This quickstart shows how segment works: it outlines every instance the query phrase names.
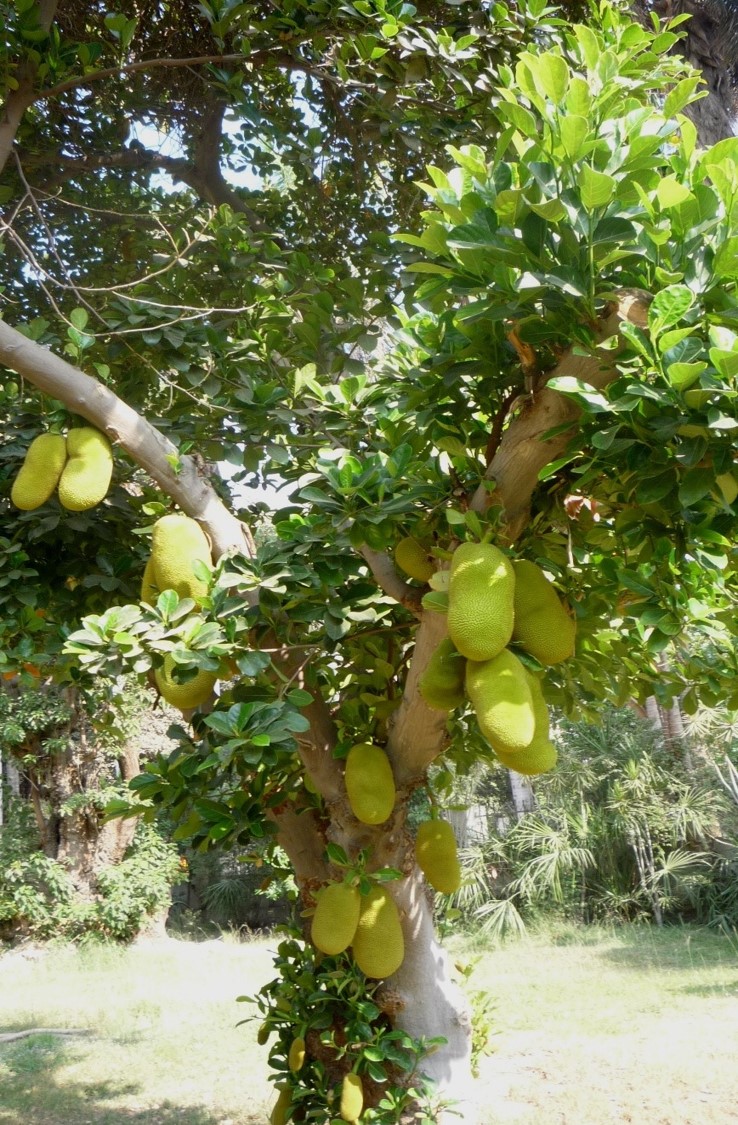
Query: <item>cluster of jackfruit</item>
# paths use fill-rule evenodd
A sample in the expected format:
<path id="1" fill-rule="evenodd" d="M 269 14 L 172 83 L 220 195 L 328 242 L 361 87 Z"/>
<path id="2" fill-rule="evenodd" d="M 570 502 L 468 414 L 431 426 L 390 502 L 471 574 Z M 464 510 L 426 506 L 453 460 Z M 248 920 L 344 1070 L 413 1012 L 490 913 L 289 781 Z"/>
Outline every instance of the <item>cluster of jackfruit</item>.
<path id="1" fill-rule="evenodd" d="M 363 896 L 357 888 L 344 883 L 327 885 L 318 895 L 311 926 L 311 939 L 316 948 L 329 955 L 337 955 L 351 947 L 354 960 L 366 976 L 381 979 L 390 976 L 399 969 L 404 958 L 404 940 L 398 911 L 394 900 L 384 887 L 374 886 Z"/>
<path id="2" fill-rule="evenodd" d="M 525 651 L 540 664 L 548 667 L 570 658 L 575 650 L 575 622 L 541 568 L 529 560 L 511 560 L 494 545 L 463 543 L 453 554 L 448 585 L 448 638 L 435 650 L 420 681 L 420 692 L 430 707 L 451 711 L 468 698 L 474 708 L 481 731 L 504 766 L 529 775 L 550 771 L 556 763 L 556 750 L 549 738 L 549 716 L 539 677 L 531 672 L 515 652 L 516 647 Z"/>
<path id="3" fill-rule="evenodd" d="M 200 525 L 194 520 L 181 513 L 172 513 L 161 518 L 155 523 L 152 533 L 152 552 L 144 570 L 140 600 L 153 606 L 160 592 L 170 589 L 175 590 L 181 598 L 203 596 L 207 591 L 207 582 L 195 574 L 195 564 L 200 562 L 209 570 L 212 566 L 210 545 Z M 166 656 L 162 667 L 155 672 L 155 680 L 160 693 L 166 701 L 182 710 L 194 709 L 210 698 L 217 678 L 214 673 L 204 670 L 198 671 L 193 678 L 183 683 L 177 682 L 172 675 L 174 664 L 171 656 Z"/>
<path id="4" fill-rule="evenodd" d="M 109 488 L 113 466 L 112 448 L 106 436 L 89 426 L 70 430 L 67 435 L 45 433 L 37 436 L 29 446 L 26 456 L 12 487 L 11 500 L 19 510 L 32 511 L 46 503 L 57 488 L 59 501 L 66 509 L 79 512 L 89 510 L 101 502 Z"/>

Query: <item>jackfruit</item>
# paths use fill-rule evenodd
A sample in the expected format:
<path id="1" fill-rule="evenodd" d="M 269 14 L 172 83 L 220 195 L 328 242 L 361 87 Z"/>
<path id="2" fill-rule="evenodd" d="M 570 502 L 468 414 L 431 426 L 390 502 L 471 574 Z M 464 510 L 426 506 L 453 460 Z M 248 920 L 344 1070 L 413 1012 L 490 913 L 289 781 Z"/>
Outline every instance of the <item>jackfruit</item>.
<path id="1" fill-rule="evenodd" d="M 336 955 L 348 948 L 354 937 L 359 921 L 361 898 L 358 888 L 340 882 L 326 886 L 319 894 L 311 925 L 311 939 L 316 948 L 329 955 Z"/>
<path id="2" fill-rule="evenodd" d="M 262 1023 L 258 1029 L 257 1038 L 257 1043 L 262 1046 L 267 1043 L 270 1035 L 270 1026 L 266 1023 Z"/>
<path id="3" fill-rule="evenodd" d="M 30 511 L 42 506 L 51 496 L 57 485 L 67 459 L 66 439 L 61 434 L 43 433 L 34 438 L 28 448 L 25 458 L 11 489 L 11 501 L 19 510 Z"/>
<path id="4" fill-rule="evenodd" d="M 445 820 L 431 820 L 423 823 L 418 827 L 415 849 L 416 859 L 428 882 L 437 892 L 450 895 L 458 890 L 461 880 L 461 874 L 455 837 L 450 823 Z"/>
<path id="5" fill-rule="evenodd" d="M 410 536 L 402 539 L 396 545 L 394 555 L 396 565 L 409 576 L 423 583 L 427 583 L 433 575 L 435 568 L 425 548 L 414 538 Z"/>
<path id="6" fill-rule="evenodd" d="M 287 1113 L 292 1103 L 291 1091 L 287 1086 L 278 1087 L 279 1091 L 279 1096 L 271 1112 L 270 1119 L 270 1125 L 286 1125 L 287 1119 Z"/>
<path id="7" fill-rule="evenodd" d="M 172 705 L 182 710 L 194 709 L 208 700 L 212 694 L 217 679 L 216 675 L 205 670 L 198 671 L 194 677 L 185 683 L 180 683 L 173 680 L 171 675 L 174 665 L 171 655 L 166 655 L 163 667 L 155 671 L 155 680 L 160 693 L 165 700 Z"/>
<path id="8" fill-rule="evenodd" d="M 100 503 L 107 493 L 113 471 L 113 455 L 110 443 L 105 435 L 93 428 L 83 427 L 70 430 L 66 440 L 68 459 L 59 480 L 58 497 L 62 506 L 71 511 L 86 511 Z"/>
<path id="9" fill-rule="evenodd" d="M 382 749 L 371 744 L 359 744 L 351 749 L 346 760 L 345 781 L 349 802 L 356 818 L 363 823 L 373 825 L 381 824 L 389 818 L 395 803 L 396 793 L 392 767 L 386 754 Z"/>
<path id="10" fill-rule="evenodd" d="M 549 738 L 549 713 L 539 678 L 526 669 L 525 673 L 531 691 L 535 721 L 534 735 L 529 746 L 514 753 L 506 753 L 503 749 L 493 745 L 493 751 L 500 762 L 508 768 L 529 776 L 551 771 L 557 763 L 557 750 Z"/>
<path id="11" fill-rule="evenodd" d="M 463 705 L 465 697 L 464 690 L 465 658 L 458 652 L 450 638 L 445 638 L 433 653 L 423 674 L 420 679 L 419 686 L 420 693 L 430 707 L 444 711 L 449 711 Z"/>
<path id="12" fill-rule="evenodd" d="M 368 977 L 381 978 L 389 977 L 399 969 L 404 957 L 404 941 L 398 912 L 394 900 L 384 887 L 373 886 L 367 895 L 362 896 L 358 926 L 352 944 L 353 955 L 357 965 Z"/>
<path id="13" fill-rule="evenodd" d="M 505 649 L 493 659 L 482 662 L 468 661 L 466 673 L 466 691 L 475 710 L 481 731 L 495 750 L 500 749 L 506 753 L 514 753 L 523 749 L 531 743 L 535 732 L 535 714 L 531 690 L 526 670 L 520 660 L 509 649 Z"/>
<path id="14" fill-rule="evenodd" d="M 513 629 L 514 572 L 508 558 L 497 548 L 489 544 L 466 543 L 459 546 L 453 554 L 449 585 L 448 627 L 449 635 L 458 651 L 470 660 L 483 661 L 492 659 L 509 643 Z"/>
<path id="15" fill-rule="evenodd" d="M 288 1065 L 291 1071 L 296 1073 L 301 1069 L 305 1062 L 306 1050 L 305 1039 L 302 1037 L 296 1037 L 291 1044 L 288 1056 Z"/>
<path id="16" fill-rule="evenodd" d="M 156 583 L 153 559 L 150 557 L 147 561 L 142 579 L 141 588 L 140 600 L 145 603 L 153 606 L 156 602 L 159 592 Z"/>
<path id="17" fill-rule="evenodd" d="M 511 754 L 495 749 L 494 753 L 503 766 L 525 775 L 532 776 L 550 771 L 555 767 L 558 757 L 556 747 L 549 739 L 545 738 L 541 740 L 534 740 L 531 745 L 523 750 Z"/>
<path id="18" fill-rule="evenodd" d="M 340 1116 L 343 1121 L 355 1125 L 359 1121 L 363 1106 L 363 1088 L 361 1078 L 357 1075 L 352 1073 L 347 1075 L 343 1078 L 340 1103 Z"/>
<path id="19" fill-rule="evenodd" d="M 512 639 L 543 665 L 553 665 L 569 658 L 574 654 L 576 625 L 574 619 L 570 616 L 552 584 L 538 565 L 528 560 L 518 560 L 513 563 L 515 578 L 514 608 L 515 618 Z"/>
<path id="20" fill-rule="evenodd" d="M 210 546 L 204 532 L 196 521 L 181 513 L 173 513 L 159 519 L 154 525 L 152 533 L 152 557 L 156 585 L 160 591 L 173 588 L 181 598 L 194 598 L 202 596 L 207 592 L 208 583 L 195 576 L 193 565 L 200 561 L 210 569 L 212 565 Z"/>

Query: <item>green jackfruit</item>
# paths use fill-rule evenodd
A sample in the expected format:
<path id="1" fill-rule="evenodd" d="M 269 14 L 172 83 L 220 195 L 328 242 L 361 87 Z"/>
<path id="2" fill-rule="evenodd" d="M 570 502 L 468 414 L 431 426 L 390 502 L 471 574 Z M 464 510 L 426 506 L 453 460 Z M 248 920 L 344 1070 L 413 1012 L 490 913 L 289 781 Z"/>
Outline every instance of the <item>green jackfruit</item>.
<path id="1" fill-rule="evenodd" d="M 571 657 L 574 653 L 576 625 L 558 595 L 554 587 L 540 567 L 528 560 L 518 560 L 513 563 L 515 578 L 514 606 L 515 616 L 512 638 L 543 665 L 553 665 Z"/>
<path id="2" fill-rule="evenodd" d="M 336 955 L 348 948 L 354 937 L 359 921 L 361 898 L 358 888 L 340 882 L 326 886 L 319 894 L 311 926 L 311 939 L 316 948 L 329 955 Z"/>
<path id="3" fill-rule="evenodd" d="M 483 661 L 492 659 L 509 643 L 513 629 L 514 572 L 508 558 L 497 548 L 489 544 L 466 543 L 459 546 L 453 554 L 449 585 L 448 629 L 450 637 L 458 651 L 470 660 Z"/>
<path id="4" fill-rule="evenodd" d="M 296 1037 L 291 1044 L 288 1057 L 288 1065 L 291 1071 L 296 1073 L 301 1069 L 304 1064 L 306 1055 L 306 1046 L 304 1037 Z"/>
<path id="5" fill-rule="evenodd" d="M 142 579 L 141 588 L 140 600 L 145 603 L 153 606 L 156 602 L 159 591 L 156 584 L 153 559 L 150 557 L 147 561 Z"/>
<path id="6" fill-rule="evenodd" d="M 411 577 L 426 584 L 433 575 L 435 568 L 425 548 L 413 537 L 405 537 L 398 542 L 395 548 L 394 556 L 397 566 Z"/>
<path id="7" fill-rule="evenodd" d="M 270 1026 L 266 1023 L 262 1023 L 258 1029 L 257 1038 L 257 1043 L 262 1046 L 267 1043 L 270 1035 Z"/>
<path id="8" fill-rule="evenodd" d="M 57 485 L 67 459 L 66 439 L 61 434 L 43 433 L 34 438 L 28 448 L 24 461 L 12 486 L 11 499 L 16 508 L 26 511 L 34 510 L 42 505 L 51 497 Z"/>
<path id="9" fill-rule="evenodd" d="M 535 715 L 531 689 L 526 671 L 520 660 L 506 648 L 493 659 L 483 662 L 468 661 L 466 673 L 466 686 L 467 694 L 475 710 L 481 731 L 495 750 L 511 753 L 522 750 L 531 743 L 535 732 Z"/>
<path id="10" fill-rule="evenodd" d="M 194 575 L 194 564 L 201 561 L 209 570 L 212 566 L 210 546 L 204 532 L 196 521 L 181 513 L 173 513 L 159 519 L 154 525 L 152 533 L 152 555 L 155 583 L 159 590 L 174 589 L 182 599 L 202 597 L 207 591 L 208 583 Z"/>
<path id="11" fill-rule="evenodd" d="M 535 721 L 534 735 L 529 746 L 514 753 L 506 753 L 503 749 L 493 746 L 494 753 L 500 762 L 508 768 L 520 773 L 531 776 L 547 772 L 553 769 L 557 760 L 557 750 L 549 738 L 549 713 L 539 678 L 526 670 L 526 676 L 531 691 Z"/>
<path id="12" fill-rule="evenodd" d="M 279 1089 L 279 1095 L 277 1100 L 271 1111 L 270 1120 L 270 1125 L 286 1125 L 287 1121 L 287 1114 L 292 1102 L 290 1087 L 282 1086 L 277 1088 Z"/>
<path id="13" fill-rule="evenodd" d="M 420 693 L 430 707 L 444 711 L 450 711 L 462 705 L 465 699 L 464 687 L 465 665 L 465 658 L 458 652 L 450 638 L 445 638 L 433 653 L 423 674 L 420 679 L 419 686 Z"/>
<path id="14" fill-rule="evenodd" d="M 175 666 L 170 654 L 165 657 L 163 668 L 155 670 L 155 680 L 161 695 L 168 703 L 182 710 L 188 710 L 196 708 L 208 700 L 212 694 L 218 676 L 205 670 L 199 670 L 193 678 L 184 683 L 176 682 L 172 677 L 172 671 Z"/>
<path id="15" fill-rule="evenodd" d="M 384 887 L 374 886 L 367 895 L 362 896 L 359 922 L 352 944 L 353 956 L 358 966 L 368 977 L 383 978 L 390 976 L 398 970 L 404 958 L 404 940 L 398 912 L 394 900 Z"/>
<path id="16" fill-rule="evenodd" d="M 71 511 L 84 511 L 93 508 L 103 500 L 109 488 L 113 467 L 113 457 L 111 445 L 106 436 L 93 428 L 84 427 L 70 430 L 66 439 L 68 458 L 58 483 L 58 497 L 62 506 Z"/>
<path id="17" fill-rule="evenodd" d="M 355 1125 L 359 1121 L 363 1106 L 363 1088 L 361 1078 L 355 1074 L 348 1074 L 343 1078 L 340 1103 L 340 1116 L 343 1121 Z"/>
<path id="18" fill-rule="evenodd" d="M 356 818 L 363 823 L 373 825 L 384 823 L 389 817 L 394 807 L 396 794 L 393 772 L 388 757 L 382 749 L 370 744 L 359 744 L 351 749 L 346 760 L 345 781 L 349 802 Z"/>
<path id="19" fill-rule="evenodd" d="M 416 859 L 428 882 L 437 892 L 450 895 L 458 890 L 461 880 L 461 874 L 455 837 L 450 823 L 445 820 L 430 820 L 421 824 L 418 829 L 415 848 Z"/>
<path id="20" fill-rule="evenodd" d="M 495 749 L 495 755 L 502 765 L 524 775 L 532 776 L 551 771 L 555 767 L 558 755 L 555 745 L 547 738 L 540 741 L 536 740 L 528 747 L 523 750 L 510 754 Z"/>

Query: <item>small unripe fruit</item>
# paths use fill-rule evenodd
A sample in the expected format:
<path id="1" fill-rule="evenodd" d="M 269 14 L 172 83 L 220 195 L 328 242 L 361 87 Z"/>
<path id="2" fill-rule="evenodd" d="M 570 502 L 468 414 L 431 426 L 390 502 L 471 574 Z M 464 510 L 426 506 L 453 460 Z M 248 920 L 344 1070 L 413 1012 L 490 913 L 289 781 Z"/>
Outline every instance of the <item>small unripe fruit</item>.
<path id="1" fill-rule="evenodd" d="M 361 1078 L 355 1074 L 348 1074 L 343 1079 L 340 1104 L 340 1114 L 342 1121 L 347 1122 L 351 1125 L 355 1125 L 359 1120 L 363 1107 L 363 1088 Z"/>
<path id="2" fill-rule="evenodd" d="M 346 760 L 345 783 L 351 809 L 358 820 L 366 824 L 375 825 L 383 823 L 388 819 L 394 807 L 396 795 L 393 771 L 388 757 L 382 749 L 371 744 L 359 744 L 351 749 Z"/>
<path id="3" fill-rule="evenodd" d="M 288 1057 L 288 1065 L 291 1071 L 298 1072 L 304 1064 L 306 1055 L 306 1045 L 303 1037 L 296 1037 L 293 1041 L 291 1045 Z"/>

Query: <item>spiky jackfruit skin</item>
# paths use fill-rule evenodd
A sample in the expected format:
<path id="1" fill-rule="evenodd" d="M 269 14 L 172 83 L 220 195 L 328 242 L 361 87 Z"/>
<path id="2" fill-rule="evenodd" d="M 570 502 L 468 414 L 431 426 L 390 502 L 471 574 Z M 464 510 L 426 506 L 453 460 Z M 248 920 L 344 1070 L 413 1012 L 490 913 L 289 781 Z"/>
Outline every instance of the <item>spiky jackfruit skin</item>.
<path id="1" fill-rule="evenodd" d="M 466 672 L 466 691 L 477 717 L 482 733 L 495 750 L 500 749 L 507 754 L 522 750 L 531 743 L 535 732 L 535 715 L 531 689 L 526 671 L 520 660 L 509 649 L 505 649 L 493 659 L 482 662 L 468 661 Z"/>
<path id="2" fill-rule="evenodd" d="M 352 945 L 353 956 L 358 966 L 368 977 L 379 978 L 389 977 L 399 969 L 404 957 L 404 940 L 397 907 L 389 892 L 383 887 L 375 886 L 361 900 L 359 921 Z"/>
<path id="3" fill-rule="evenodd" d="M 395 804 L 396 792 L 392 767 L 386 754 L 382 749 L 371 744 L 359 744 L 351 749 L 346 760 L 345 783 L 350 805 L 355 817 L 364 824 L 375 825 L 383 823 L 389 818 Z"/>
<path id="4" fill-rule="evenodd" d="M 209 584 L 196 576 L 193 568 L 195 562 L 201 562 L 211 569 L 212 565 L 210 547 L 204 532 L 196 521 L 181 513 L 173 513 L 159 519 L 154 525 L 152 533 L 152 555 L 155 583 L 159 590 L 174 589 L 181 598 L 189 597 L 194 598 L 204 596 Z"/>
<path id="5" fill-rule="evenodd" d="M 455 837 L 450 822 L 443 820 L 431 820 L 421 824 L 418 829 L 415 850 L 417 862 L 431 887 L 441 893 L 450 895 L 458 891 L 461 880 L 461 874 Z"/>
<path id="6" fill-rule="evenodd" d="M 453 554 L 449 584 L 448 629 L 450 637 L 458 651 L 470 660 L 485 661 L 493 658 L 506 647 L 512 635 L 513 627 L 514 574 L 510 561 L 499 549 L 490 544 L 465 543 L 459 546 Z"/>
<path id="7" fill-rule="evenodd" d="M 156 602 L 159 592 L 157 587 L 153 559 L 150 557 L 147 561 L 142 579 L 141 588 L 140 600 L 145 603 L 153 606 Z"/>
<path id="8" fill-rule="evenodd" d="M 62 506 L 71 511 L 86 511 L 100 503 L 107 493 L 113 471 L 113 457 L 111 445 L 106 436 L 93 428 L 83 427 L 69 431 L 66 441 L 68 458 L 58 483 L 58 497 Z"/>
<path id="9" fill-rule="evenodd" d="M 519 644 L 542 664 L 549 666 L 567 660 L 574 654 L 576 626 L 574 619 L 570 616 L 552 584 L 538 565 L 528 560 L 516 560 L 513 564 L 515 579 L 514 607 L 515 617 L 512 640 Z"/>
<path id="10" fill-rule="evenodd" d="M 291 1044 L 288 1056 L 288 1065 L 291 1071 L 297 1073 L 304 1065 L 306 1053 L 306 1046 L 304 1037 L 296 1037 Z"/>
<path id="11" fill-rule="evenodd" d="M 291 1090 L 287 1087 L 280 1087 L 278 1098 L 271 1112 L 270 1119 L 270 1125 L 286 1125 L 287 1119 L 287 1113 L 292 1103 Z"/>
<path id="12" fill-rule="evenodd" d="M 319 894 L 311 925 L 311 939 L 316 948 L 329 955 L 336 955 L 346 950 L 353 940 L 359 921 L 361 898 L 358 888 L 343 883 L 329 884 Z"/>
<path id="13" fill-rule="evenodd" d="M 216 675 L 205 670 L 198 671 L 194 677 L 185 683 L 175 682 L 172 678 L 174 663 L 170 655 L 166 655 L 163 667 L 155 671 L 155 680 L 161 695 L 168 703 L 182 710 L 190 710 L 199 706 L 208 700 L 212 694 L 217 679 Z"/>
<path id="14" fill-rule="evenodd" d="M 56 488 L 67 459 L 66 439 L 61 435 L 49 433 L 39 434 L 30 444 L 23 463 L 16 477 L 11 490 L 11 501 L 18 510 L 30 511 L 42 506 L 51 496 Z"/>
<path id="15" fill-rule="evenodd" d="M 394 556 L 397 566 L 409 576 L 421 582 L 427 583 L 433 575 L 435 568 L 428 555 L 427 551 L 415 538 L 408 536 L 398 542 L 395 549 Z"/>
<path id="16" fill-rule="evenodd" d="M 348 1074 L 343 1078 L 340 1103 L 340 1115 L 342 1120 L 354 1125 L 358 1122 L 363 1108 L 363 1088 L 361 1078 L 355 1074 Z"/>
<path id="17" fill-rule="evenodd" d="M 450 638 L 445 638 L 434 651 L 423 674 L 420 679 L 419 686 L 420 693 L 430 707 L 444 711 L 450 711 L 462 705 L 465 699 L 464 682 L 466 661 L 456 648 Z"/>

